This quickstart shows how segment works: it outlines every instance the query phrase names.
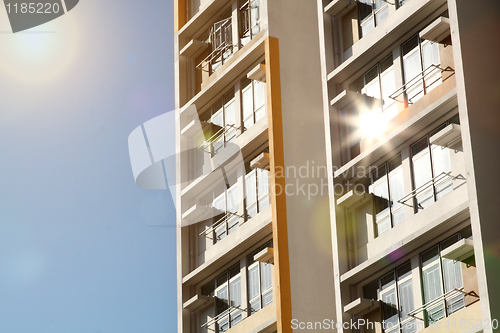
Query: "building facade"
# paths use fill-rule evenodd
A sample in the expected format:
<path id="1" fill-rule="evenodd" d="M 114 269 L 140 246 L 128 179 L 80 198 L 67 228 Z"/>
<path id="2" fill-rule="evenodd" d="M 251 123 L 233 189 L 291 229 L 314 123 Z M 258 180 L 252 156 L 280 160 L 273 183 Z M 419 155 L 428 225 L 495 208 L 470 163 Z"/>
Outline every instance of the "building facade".
<path id="1" fill-rule="evenodd" d="M 338 329 L 345 332 L 488 332 L 498 329 L 498 262 L 498 228 L 495 224 L 493 183 L 491 163 L 497 162 L 499 155 L 485 149 L 498 139 L 499 117 L 485 111 L 497 105 L 498 98 L 487 92 L 498 86 L 499 67 L 495 60 L 499 47 L 498 37 L 493 41 L 483 30 L 499 20 L 500 7 L 498 1 L 485 1 L 480 4 L 459 0 L 362 0 L 318 0 L 320 31 L 325 122 L 331 126 L 327 134 L 327 145 L 333 248 L 334 275 L 336 294 L 336 316 L 344 322 L 354 320 L 362 323 L 361 327 Z M 480 50 L 492 50 L 479 57 Z"/>
<path id="2" fill-rule="evenodd" d="M 496 36 L 500 14 L 498 1 L 488 0 L 478 3 L 462 0 L 175 0 L 176 162 L 178 309 L 179 333 L 328 331 L 349 332 L 491 332 L 498 326 L 500 251 L 495 209 L 500 202 L 494 193 L 498 180 L 492 177 L 499 162 L 500 113 L 495 112 L 500 96 L 498 56 L 500 41 Z"/>
<path id="3" fill-rule="evenodd" d="M 315 1 L 263 0 L 176 0 L 176 93 L 177 205 L 178 311 L 179 332 L 290 332 L 293 317 L 317 321 L 335 314 L 332 250 L 326 169 L 325 125 L 323 113 L 318 14 Z M 307 169 L 312 161 L 322 168 L 322 175 L 309 173 Z M 307 187 L 315 188 L 315 195 L 308 195 Z"/>

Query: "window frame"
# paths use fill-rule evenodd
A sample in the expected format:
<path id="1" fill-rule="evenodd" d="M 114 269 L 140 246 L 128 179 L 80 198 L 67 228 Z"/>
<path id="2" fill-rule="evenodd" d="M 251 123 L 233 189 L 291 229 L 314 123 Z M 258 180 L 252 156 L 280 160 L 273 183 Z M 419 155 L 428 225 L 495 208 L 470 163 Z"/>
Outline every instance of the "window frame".
<path id="1" fill-rule="evenodd" d="M 396 317 L 394 322 L 391 323 L 391 327 L 383 327 L 383 331 L 387 333 L 404 332 L 406 333 L 405 327 L 415 327 L 414 323 L 415 319 L 410 316 L 408 316 L 402 320 L 403 316 L 401 308 L 401 297 L 400 286 L 410 281 L 412 299 L 413 301 L 412 308 L 408 312 L 415 310 L 415 301 L 412 275 L 413 269 L 411 265 L 411 261 L 409 260 L 400 265 L 372 281 L 363 286 L 363 297 L 370 298 L 367 294 L 367 287 L 371 285 L 373 286 L 377 285 L 377 298 L 381 303 L 381 319 L 387 324 L 389 318 L 385 318 L 385 310 L 386 306 L 383 300 L 383 296 L 391 293 L 392 291 L 395 295 L 396 307 L 391 317 Z M 393 276 L 389 286 L 384 287 L 383 283 L 383 279 L 391 275 Z M 409 266 L 409 271 L 407 271 L 406 275 L 400 276 L 400 270 L 406 267 L 404 266 Z"/>
<path id="2" fill-rule="evenodd" d="M 370 174 L 371 184 L 368 191 L 372 194 L 373 212 L 373 220 L 375 225 L 376 237 L 378 237 L 406 220 L 405 206 L 401 204 L 396 205 L 397 200 L 402 199 L 393 199 L 391 184 L 392 184 L 391 177 L 394 176 L 403 171 L 402 159 L 401 154 L 398 154 L 380 165 L 375 171 Z M 380 186 L 385 186 L 384 193 L 387 193 L 388 198 L 384 198 L 388 201 L 386 208 L 380 212 L 376 213 L 375 189 Z M 385 231 L 381 232 L 379 226 L 382 220 L 386 219 L 388 217 L 389 227 Z M 404 212 L 404 218 L 396 224 L 395 217 L 395 213 L 401 210 Z M 404 194 L 404 173 L 401 180 L 403 189 L 403 196 Z M 399 161 L 395 167 L 391 167 L 391 163 Z M 387 208 L 387 212 L 380 216 L 376 216 L 386 210 Z M 382 168 L 383 175 L 379 176 Z"/>
<path id="3" fill-rule="evenodd" d="M 264 249 L 268 247 L 273 247 L 273 241 L 271 240 L 257 249 L 247 256 L 247 301 L 248 317 L 254 314 L 265 307 L 270 304 L 274 301 L 273 289 L 273 266 L 274 265 L 253 260 L 253 257 L 258 253 Z M 250 291 L 251 282 L 251 278 L 250 271 L 256 267 L 257 274 L 258 292 L 255 296 L 251 298 Z M 271 277 L 271 282 L 270 287 L 264 290 L 263 287 L 263 271 L 265 268 L 269 269 L 269 273 Z M 254 309 L 251 305 L 257 301 L 259 305 L 258 309 Z M 271 298 L 271 302 L 266 302 L 266 297 L 269 297 L 269 294 Z"/>
<path id="4" fill-rule="evenodd" d="M 416 175 L 416 170 L 414 161 L 419 159 L 425 156 L 424 153 L 428 155 L 429 161 L 428 169 L 430 168 L 431 179 L 423 183 L 424 184 L 434 179 L 442 173 L 437 174 L 435 157 L 434 152 L 435 149 L 439 149 L 446 150 L 447 154 L 446 164 L 448 164 L 449 174 L 451 174 L 452 170 L 451 149 L 447 147 L 443 147 L 431 144 L 430 139 L 433 135 L 452 123 L 459 123 L 458 115 L 451 118 L 418 140 L 410 146 L 410 161 L 412 184 L 412 190 L 414 191 L 423 185 L 417 186 Z M 432 191 L 432 195 L 429 197 L 433 199 L 428 205 L 422 206 L 419 201 L 418 196 L 423 196 L 417 194 L 413 195 L 412 198 L 414 213 L 417 213 L 436 202 L 447 194 L 453 192 L 453 179 L 448 179 L 442 181 L 436 185 L 434 180 L 429 190 L 425 192 Z M 414 148 L 425 141 L 427 147 L 415 153 Z M 438 190 L 438 185 L 449 184 L 444 189 Z M 451 190 L 447 191 L 451 186 Z"/>
<path id="5" fill-rule="evenodd" d="M 447 292 L 445 268 L 443 261 L 454 261 L 442 257 L 440 252 L 461 239 L 465 238 L 464 234 L 467 235 L 471 227 L 469 226 L 453 234 L 437 244 L 424 251 L 419 255 L 421 274 L 421 282 L 423 301 L 426 304 L 445 294 Z M 443 314 L 440 318 L 432 321 L 429 317 L 429 312 L 427 308 L 424 312 L 424 321 L 426 327 L 438 321 L 448 317 L 452 314 L 466 307 L 465 299 L 465 295 L 462 294 L 454 297 L 452 299 L 448 298 L 442 300 L 432 307 L 431 310 L 438 309 L 440 308 Z M 440 294 L 434 298 L 429 300 L 425 298 L 426 287 L 424 281 L 424 271 L 432 268 L 432 266 L 438 264 Z M 434 250 L 435 248 L 437 252 L 436 257 L 429 263 L 424 264 L 424 255 Z M 463 273 L 460 260 L 457 262 L 453 262 L 453 265 L 458 265 L 458 275 L 461 281 L 461 285 L 460 288 L 464 288 Z M 450 305 L 447 303 L 455 301 L 455 304 L 462 301 L 463 305 L 453 311 L 449 310 Z M 454 239 L 456 240 L 446 245 L 443 245 Z"/>

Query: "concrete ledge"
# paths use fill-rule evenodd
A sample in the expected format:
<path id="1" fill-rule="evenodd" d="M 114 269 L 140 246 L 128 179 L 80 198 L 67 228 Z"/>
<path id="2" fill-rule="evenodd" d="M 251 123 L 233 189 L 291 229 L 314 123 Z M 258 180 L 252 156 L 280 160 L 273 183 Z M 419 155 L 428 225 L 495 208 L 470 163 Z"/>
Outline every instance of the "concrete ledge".
<path id="1" fill-rule="evenodd" d="M 433 123 L 458 105 L 456 88 L 454 87 L 443 94 L 433 102 L 429 103 L 429 99 L 432 99 L 432 91 L 414 104 L 409 107 L 396 117 L 403 118 L 408 115 L 413 115 L 392 131 L 370 146 L 359 155 L 344 165 L 334 172 L 334 178 L 347 179 L 354 178 L 358 172 L 354 169 L 361 166 L 365 167 L 376 161 L 386 154 L 389 148 L 394 149 L 409 139 L 414 137 L 416 133 Z M 424 103 L 422 110 L 414 114 L 413 110 L 417 110 Z M 431 97 L 426 100 L 423 100 L 427 97 Z"/>
<path id="2" fill-rule="evenodd" d="M 227 0 L 213 0 L 207 2 L 177 33 L 179 37 L 188 39 L 192 38 L 195 34 L 201 30 L 206 23 L 217 18 L 219 13 L 224 7 L 229 5 L 231 1 Z"/>
<path id="3" fill-rule="evenodd" d="M 202 280 L 215 273 L 233 260 L 236 256 L 245 251 L 260 240 L 272 233 L 272 210 L 270 206 L 246 222 L 233 232 L 213 246 L 211 253 L 207 253 L 207 257 L 206 262 L 182 278 L 182 285 L 194 285 L 201 282 Z"/>
<path id="4" fill-rule="evenodd" d="M 434 12 L 438 15 L 437 11 L 442 9 L 446 4 L 446 0 L 422 0 L 418 1 L 410 1 L 393 13 L 384 21 L 363 38 L 352 46 L 352 56 L 331 72 L 328 76 L 328 80 L 332 80 L 336 83 L 341 83 L 356 73 L 364 68 L 368 68 L 379 61 L 378 57 L 382 57 L 387 54 L 380 54 L 390 48 L 400 43 L 432 22 L 433 18 L 431 16 Z"/>
<path id="5" fill-rule="evenodd" d="M 442 198 L 422 211 L 412 216 L 374 240 L 367 244 L 370 248 L 367 260 L 352 269 L 341 275 L 340 279 L 341 283 L 354 284 L 376 273 L 387 265 L 389 257 L 392 263 L 403 262 L 409 254 L 413 251 L 419 250 L 424 245 L 432 246 L 434 237 L 443 233 L 467 219 L 470 215 L 468 210 L 469 206 L 467 191 L 467 187 L 464 186 L 455 190 Z M 416 227 L 411 230 L 410 226 Z M 370 255 L 370 251 L 375 253 Z"/>
<path id="6" fill-rule="evenodd" d="M 269 333 L 277 331 L 277 317 L 276 306 L 275 301 L 265 307 L 258 311 L 254 314 L 246 318 L 236 325 L 227 331 L 227 333 Z"/>
<path id="7" fill-rule="evenodd" d="M 196 105 L 198 112 L 202 111 L 203 107 L 225 90 L 225 88 L 237 79 L 242 74 L 246 73 L 255 67 L 255 63 L 265 56 L 265 41 L 267 37 L 267 30 L 263 30 L 257 35 L 246 45 L 235 53 L 231 58 L 227 60 L 225 64 L 209 77 L 207 81 L 203 83 L 201 91 L 180 108 L 180 116 L 184 117 L 189 106 Z"/>

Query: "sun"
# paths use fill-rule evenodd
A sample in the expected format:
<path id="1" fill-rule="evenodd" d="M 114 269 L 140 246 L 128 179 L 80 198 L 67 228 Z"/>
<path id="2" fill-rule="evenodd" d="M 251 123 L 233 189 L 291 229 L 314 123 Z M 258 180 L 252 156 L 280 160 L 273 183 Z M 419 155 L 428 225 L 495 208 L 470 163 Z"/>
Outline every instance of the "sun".
<path id="1" fill-rule="evenodd" d="M 5 11 L 0 10 L 0 49 L 0 73 L 5 74 L 17 80 L 36 83 L 44 83 L 58 77 L 64 73 L 66 69 L 74 63 L 77 53 L 79 42 L 79 34 L 78 27 L 74 18 L 70 15 L 65 15 L 57 19 L 40 26 L 18 33 L 11 33 L 8 18 Z"/>

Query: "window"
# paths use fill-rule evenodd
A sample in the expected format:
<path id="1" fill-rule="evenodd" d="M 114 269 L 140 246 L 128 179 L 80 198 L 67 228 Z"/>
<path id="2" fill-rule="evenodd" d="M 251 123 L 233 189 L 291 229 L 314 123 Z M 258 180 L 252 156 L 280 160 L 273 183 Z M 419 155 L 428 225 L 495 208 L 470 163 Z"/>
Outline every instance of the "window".
<path id="1" fill-rule="evenodd" d="M 403 63 L 403 70 L 405 86 L 405 99 L 408 104 L 412 104 L 434 88 L 442 82 L 441 75 L 439 49 L 439 44 L 431 41 L 422 40 L 416 34 L 402 45 Z"/>
<path id="2" fill-rule="evenodd" d="M 413 145 L 411 147 L 412 168 L 414 192 L 414 205 L 416 212 L 420 211 L 447 194 L 453 190 L 453 178 L 451 174 L 450 152 L 450 148 L 434 145 L 429 143 L 430 137 L 451 123 L 459 123 L 458 115 L 440 126 Z"/>
<path id="3" fill-rule="evenodd" d="M 395 333 L 393 332 L 411 333 L 416 332 L 415 320 L 407 314 L 414 309 L 414 302 L 412 281 L 411 268 L 409 261 L 398 268 L 386 274 L 380 278 L 364 286 L 363 291 L 364 297 L 369 299 L 380 300 L 382 303 L 382 319 L 385 323 L 384 332 Z"/>
<path id="4" fill-rule="evenodd" d="M 365 36 L 376 26 L 377 26 L 389 16 L 389 5 L 387 1 L 381 0 L 359 0 L 358 3 L 359 14 L 360 30 L 361 38 Z"/>
<path id="5" fill-rule="evenodd" d="M 248 129 L 258 121 L 264 117 L 266 113 L 266 83 L 264 82 L 252 80 L 246 78 L 241 81 L 242 101 L 242 115 L 244 130 Z"/>
<path id="6" fill-rule="evenodd" d="M 228 12 L 217 22 L 210 28 L 210 40 L 212 47 L 212 52 L 208 59 L 210 64 L 210 75 L 223 65 L 225 61 L 231 57 L 233 53 L 232 32 L 232 25 L 231 12 Z"/>
<path id="7" fill-rule="evenodd" d="M 213 126 L 210 132 L 206 135 L 208 147 L 213 155 L 217 154 L 225 145 L 226 142 L 230 142 L 236 138 L 238 134 L 238 128 L 236 125 L 236 108 L 234 94 L 234 87 L 220 99 L 202 116 L 202 120 L 207 119 Z"/>
<path id="8" fill-rule="evenodd" d="M 396 87 L 392 53 L 369 70 L 361 77 L 350 86 L 350 90 L 364 94 L 375 99 L 372 103 L 367 103 L 366 107 L 360 110 L 360 120 L 361 136 L 364 137 L 368 131 L 367 128 L 373 127 L 373 120 L 381 116 L 385 122 L 397 115 L 398 111 L 397 105 L 395 100 L 388 97 L 396 91 Z"/>
<path id="9" fill-rule="evenodd" d="M 406 219 L 405 205 L 397 201 L 404 197 L 404 186 L 402 165 L 401 156 L 399 155 L 380 166 L 376 171 L 372 173 L 372 184 L 370 188 L 370 192 L 373 196 L 374 212 L 377 234 L 379 236 L 393 227 Z"/>
<path id="10" fill-rule="evenodd" d="M 224 238 L 238 228 L 240 216 L 238 214 L 238 190 L 236 173 L 228 178 L 227 183 L 222 183 L 217 186 L 200 200 L 200 204 L 214 208 L 214 215 L 212 227 L 205 236 L 212 239 L 216 243 Z"/>
<path id="11" fill-rule="evenodd" d="M 260 15 L 259 0 L 239 0 L 240 24 L 240 43 L 242 47 L 248 43 L 254 36 L 260 32 Z"/>
<path id="12" fill-rule="evenodd" d="M 460 232 L 454 235 L 437 245 L 421 254 L 422 272 L 422 280 L 424 299 L 425 305 L 439 298 L 442 300 L 433 303 L 425 309 L 426 325 L 429 325 L 465 307 L 465 299 L 464 294 L 454 294 L 443 298 L 443 295 L 455 289 L 459 289 L 463 287 L 461 266 L 461 262 L 443 258 L 440 255 L 441 251 L 452 245 L 462 238 L 470 238 L 472 235 L 470 226 Z"/>
<path id="13" fill-rule="evenodd" d="M 267 247 L 272 247 L 272 240 L 255 251 L 247 257 L 248 265 L 248 289 L 249 311 L 249 315 L 253 314 L 269 304 L 273 302 L 272 279 L 272 264 L 270 264 L 254 261 L 254 256 Z"/>
<path id="14" fill-rule="evenodd" d="M 245 201 L 246 213 L 247 219 L 254 217 L 257 213 L 265 209 L 269 204 L 269 171 L 257 168 L 253 170 L 248 164 L 246 166 L 247 174 L 245 178 L 245 186 L 246 196 Z"/>
<path id="15" fill-rule="evenodd" d="M 224 332 L 238 323 L 243 319 L 243 311 L 241 308 L 241 296 L 242 289 L 241 282 L 240 263 L 238 263 L 201 288 L 202 294 L 215 297 L 216 322 L 215 323 L 216 332 Z"/>

